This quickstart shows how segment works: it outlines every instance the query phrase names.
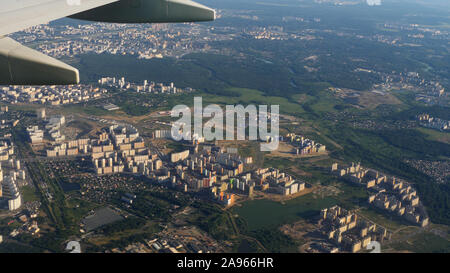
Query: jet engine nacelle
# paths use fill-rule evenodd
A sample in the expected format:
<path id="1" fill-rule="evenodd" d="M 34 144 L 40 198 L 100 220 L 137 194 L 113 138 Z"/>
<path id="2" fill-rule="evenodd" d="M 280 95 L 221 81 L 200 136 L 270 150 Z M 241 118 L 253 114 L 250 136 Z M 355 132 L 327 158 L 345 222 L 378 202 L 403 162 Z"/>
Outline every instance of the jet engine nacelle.
<path id="1" fill-rule="evenodd" d="M 205 6 L 189 0 L 123 0 L 70 16 L 72 18 L 93 21 L 115 23 L 166 23 L 187 22 L 210 21 L 215 20 L 215 11 Z"/>

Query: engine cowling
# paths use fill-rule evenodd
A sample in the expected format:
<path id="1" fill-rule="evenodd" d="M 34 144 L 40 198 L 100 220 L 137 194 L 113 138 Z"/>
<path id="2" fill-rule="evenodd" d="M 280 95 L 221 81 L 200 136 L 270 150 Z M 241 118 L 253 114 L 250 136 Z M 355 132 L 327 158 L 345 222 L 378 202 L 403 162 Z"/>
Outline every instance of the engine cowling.
<path id="1" fill-rule="evenodd" d="M 166 23 L 189 22 L 210 21 L 215 20 L 216 16 L 214 10 L 198 3 L 188 0 L 123 0 L 100 7 L 70 16 L 71 18 L 92 21 L 115 23 Z"/>

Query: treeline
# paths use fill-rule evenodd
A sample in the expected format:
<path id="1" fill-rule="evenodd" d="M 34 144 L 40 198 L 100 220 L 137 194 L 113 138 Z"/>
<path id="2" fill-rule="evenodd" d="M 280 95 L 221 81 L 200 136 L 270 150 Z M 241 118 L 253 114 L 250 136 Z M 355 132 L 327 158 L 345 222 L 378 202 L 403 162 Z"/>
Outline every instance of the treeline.
<path id="1" fill-rule="evenodd" d="M 169 204 L 166 202 L 150 196 L 146 196 L 144 197 L 139 197 L 135 199 L 132 205 L 133 210 L 138 216 L 142 217 L 146 217 L 154 219 L 156 218 L 160 220 L 167 221 L 170 217 L 169 209 Z"/>
<path id="2" fill-rule="evenodd" d="M 270 229 L 261 229 L 254 231 L 250 231 L 249 235 L 258 240 L 269 252 L 274 253 L 297 252 L 297 246 L 290 237 L 284 234 L 279 230 L 275 228 Z"/>
<path id="3" fill-rule="evenodd" d="M 396 120 L 411 120 L 416 119 L 417 115 L 426 113 L 435 118 L 438 118 L 446 120 L 450 120 L 450 107 L 442 106 L 438 105 L 428 106 L 420 106 L 418 105 L 399 112 L 394 112 L 389 115 L 386 116 L 387 119 Z M 412 95 L 414 95 L 413 92 Z"/>
<path id="4" fill-rule="evenodd" d="M 233 227 L 233 223 L 231 222 L 227 212 L 223 211 L 218 205 L 213 204 L 201 201 L 194 202 L 192 206 L 199 210 L 200 216 L 192 222 L 200 228 L 208 233 L 214 238 L 218 240 L 228 240 L 232 238 L 235 233 Z"/>
<path id="5" fill-rule="evenodd" d="M 439 142 L 426 139 L 426 135 L 422 133 L 415 130 L 384 130 L 376 133 L 381 137 L 388 143 L 392 145 L 402 149 L 416 154 L 418 158 L 424 159 L 428 157 L 436 158 L 440 156 L 450 156 L 450 145 L 442 142 Z"/>
<path id="6" fill-rule="evenodd" d="M 170 190 L 166 189 L 168 190 L 160 191 L 152 191 L 147 193 L 150 195 L 156 198 L 167 201 L 169 203 L 174 205 L 183 206 L 187 205 L 190 201 L 191 198 L 187 195 L 181 192 L 174 191 Z"/>

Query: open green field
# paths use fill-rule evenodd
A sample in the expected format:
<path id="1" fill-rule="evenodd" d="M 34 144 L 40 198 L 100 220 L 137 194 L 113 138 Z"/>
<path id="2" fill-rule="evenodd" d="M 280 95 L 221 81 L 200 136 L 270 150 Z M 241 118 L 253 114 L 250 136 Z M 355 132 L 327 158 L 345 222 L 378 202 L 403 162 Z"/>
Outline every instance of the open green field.
<path id="1" fill-rule="evenodd" d="M 436 130 L 425 128 L 418 128 L 417 130 L 422 133 L 426 135 L 427 139 L 434 141 L 444 142 L 445 143 L 450 144 L 450 133 L 448 132 L 443 132 Z"/>
<path id="2" fill-rule="evenodd" d="M 229 88 L 224 91 L 224 95 L 202 94 L 203 99 L 203 103 L 211 103 L 232 105 L 241 104 L 244 106 L 251 104 L 258 105 L 279 105 L 280 109 L 280 113 L 290 114 L 293 115 L 297 115 L 304 112 L 304 110 L 301 105 L 288 99 L 288 98 L 276 96 L 267 96 L 262 92 L 258 90 L 253 89 L 241 88 Z M 231 96 L 226 95 L 228 92 Z"/>
<path id="3" fill-rule="evenodd" d="M 198 92 L 194 94 L 183 94 L 175 96 L 171 96 L 167 97 L 169 109 L 170 108 L 178 104 L 182 104 L 192 107 L 194 102 L 194 97 L 202 97 L 203 108 L 204 107 L 210 104 L 227 105 L 237 105 L 241 104 L 245 107 L 252 104 L 257 106 L 262 105 L 279 105 L 280 113 L 295 115 L 306 113 L 300 104 L 286 96 L 287 97 L 275 96 L 268 96 L 263 92 L 259 90 L 253 89 L 234 87 L 231 88 L 215 89 L 215 91 L 203 92 Z M 270 107 L 268 107 L 268 111 L 270 111 Z"/>
<path id="4" fill-rule="evenodd" d="M 23 187 L 22 186 L 21 191 L 23 196 L 23 200 L 24 204 L 26 202 L 39 201 L 40 199 L 39 193 L 37 192 L 33 186 L 28 185 Z"/>
<path id="5" fill-rule="evenodd" d="M 450 241 L 443 238 L 430 232 L 422 232 L 413 236 L 404 242 L 394 243 L 390 245 L 393 249 L 404 251 L 409 251 L 417 253 L 450 253 Z"/>
<path id="6" fill-rule="evenodd" d="M 264 160 L 264 166 L 265 168 L 270 167 L 276 168 L 281 170 L 285 170 L 296 164 L 296 159 L 291 159 L 279 157 L 265 157 Z"/>

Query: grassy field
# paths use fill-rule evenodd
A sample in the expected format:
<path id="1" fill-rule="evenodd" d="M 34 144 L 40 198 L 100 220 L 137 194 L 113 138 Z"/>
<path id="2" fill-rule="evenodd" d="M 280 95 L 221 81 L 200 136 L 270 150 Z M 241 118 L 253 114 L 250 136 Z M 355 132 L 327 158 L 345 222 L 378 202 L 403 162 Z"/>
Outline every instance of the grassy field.
<path id="1" fill-rule="evenodd" d="M 422 232 L 410 238 L 406 242 L 395 243 L 389 246 L 395 249 L 401 251 L 409 251 L 419 253 L 450 253 L 450 241 L 443 238 L 439 236 L 429 232 Z"/>
<path id="2" fill-rule="evenodd" d="M 296 164 L 295 159 L 291 159 L 278 157 L 265 157 L 264 160 L 264 167 L 271 167 L 276 168 L 281 170 L 285 170 Z"/>
<path id="3" fill-rule="evenodd" d="M 39 201 L 40 199 L 38 192 L 37 192 L 33 186 L 30 186 L 29 185 L 22 187 L 21 190 L 23 198 L 23 201 L 26 202 Z"/>
<path id="4" fill-rule="evenodd" d="M 241 104 L 245 107 L 251 104 L 258 106 L 261 105 L 279 105 L 280 113 L 293 115 L 297 115 L 305 112 L 301 105 L 295 101 L 291 100 L 287 97 L 275 96 L 268 96 L 264 94 L 264 92 L 254 89 L 232 87 L 234 88 L 227 88 L 219 90 L 221 92 L 198 92 L 193 95 L 175 96 L 169 99 L 169 103 L 170 107 L 179 104 L 184 104 L 188 106 L 193 106 L 193 97 L 202 97 L 203 108 L 209 104 L 230 105 L 236 105 Z M 270 106 L 267 110 L 270 111 Z"/>
<path id="5" fill-rule="evenodd" d="M 262 92 L 254 89 L 238 88 L 230 88 L 226 89 L 223 96 L 218 95 L 206 94 L 206 93 L 202 95 L 204 103 L 212 103 L 232 105 L 235 104 L 242 104 L 245 106 L 250 104 L 261 105 L 280 105 L 280 113 L 290 114 L 293 115 L 297 115 L 304 112 L 304 110 L 300 104 L 291 101 L 287 98 L 276 96 L 267 96 Z M 226 95 L 227 92 L 233 96 L 231 97 Z"/>
<path id="6" fill-rule="evenodd" d="M 426 135 L 427 135 L 427 139 L 434 141 L 437 141 L 445 143 L 450 144 L 450 133 L 448 132 L 443 132 L 436 130 L 425 128 L 417 128 L 417 132 L 418 131 Z"/>

